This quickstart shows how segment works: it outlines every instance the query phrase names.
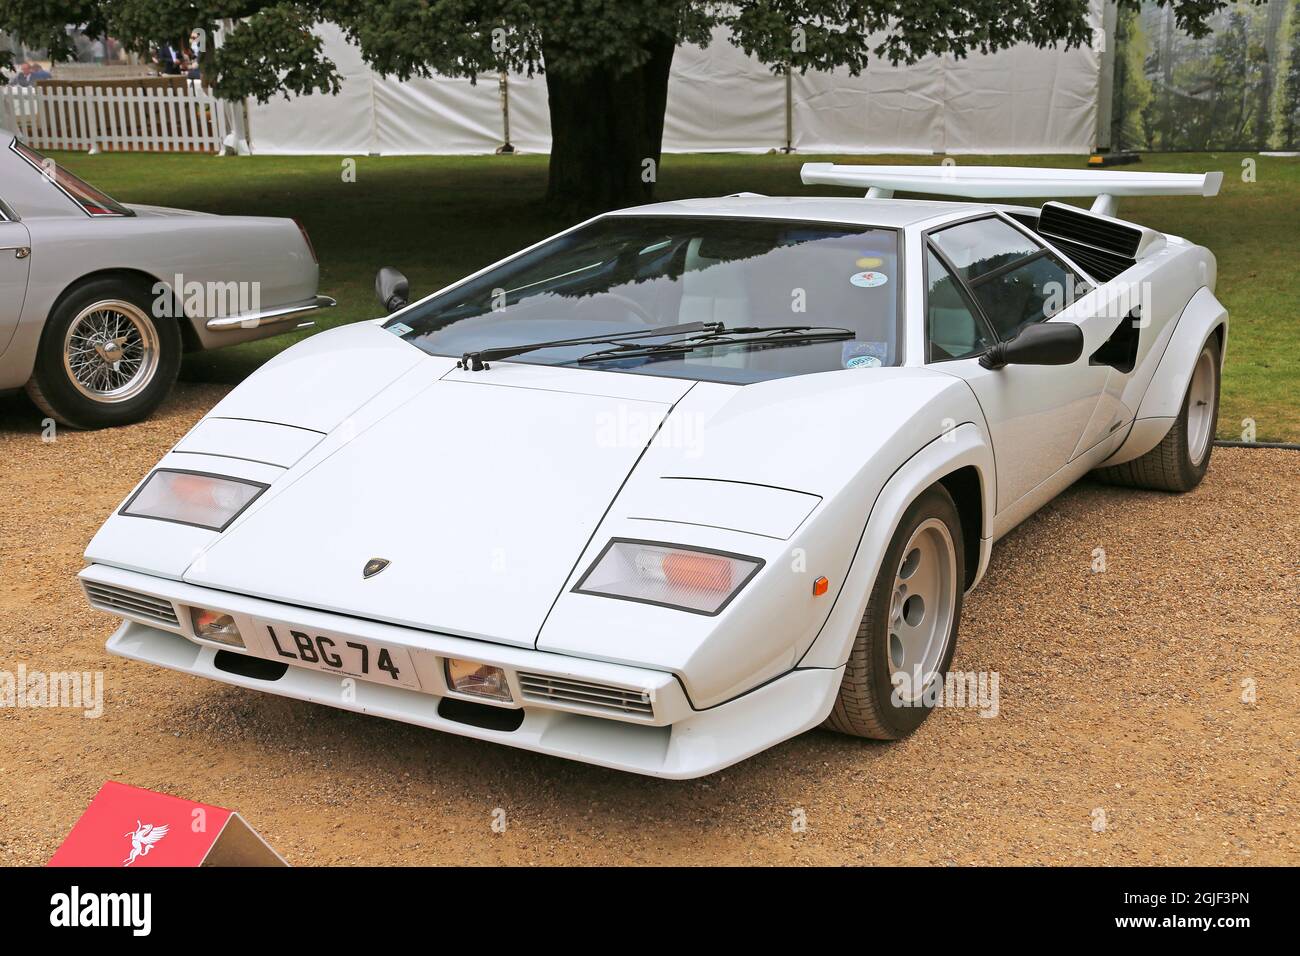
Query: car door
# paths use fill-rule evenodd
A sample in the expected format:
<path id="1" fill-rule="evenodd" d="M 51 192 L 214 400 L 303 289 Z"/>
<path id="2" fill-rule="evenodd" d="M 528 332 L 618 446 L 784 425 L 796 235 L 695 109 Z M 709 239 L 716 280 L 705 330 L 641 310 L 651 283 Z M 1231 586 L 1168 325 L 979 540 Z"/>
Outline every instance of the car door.
<path id="1" fill-rule="evenodd" d="M 1091 286 L 1059 256 L 1001 216 L 992 214 L 933 229 L 926 234 L 927 362 L 943 362 L 942 369 L 966 380 L 975 392 L 990 429 L 996 461 L 998 512 L 1014 505 L 1073 459 L 1100 403 L 1111 368 L 1090 363 L 1089 357 L 1111 334 L 1119 320 L 1090 312 Z M 1076 362 L 1065 366 L 1010 365 L 993 370 L 983 368 L 977 360 L 993 342 L 1011 340 L 1025 325 L 1040 321 L 1075 322 L 1085 331 L 1084 352 Z"/>
<path id="2" fill-rule="evenodd" d="M 30 258 L 29 233 L 22 223 L 6 219 L 2 210 L 0 210 L 0 353 L 4 352 L 8 346 L 15 330 L 24 304 L 27 287 Z"/>

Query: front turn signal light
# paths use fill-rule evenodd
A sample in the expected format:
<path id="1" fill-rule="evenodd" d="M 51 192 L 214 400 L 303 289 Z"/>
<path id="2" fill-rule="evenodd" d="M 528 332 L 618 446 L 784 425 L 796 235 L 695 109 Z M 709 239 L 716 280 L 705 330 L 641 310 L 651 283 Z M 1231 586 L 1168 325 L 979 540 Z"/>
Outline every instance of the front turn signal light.
<path id="1" fill-rule="evenodd" d="M 245 644 L 236 623 L 229 613 L 195 607 L 191 609 L 192 621 L 195 635 L 202 639 L 232 646 L 244 648 Z"/>
<path id="2" fill-rule="evenodd" d="M 454 659 L 449 658 L 445 660 L 447 684 L 452 690 L 464 694 L 509 703 L 512 699 L 505 672 L 501 667 L 468 660 Z"/>

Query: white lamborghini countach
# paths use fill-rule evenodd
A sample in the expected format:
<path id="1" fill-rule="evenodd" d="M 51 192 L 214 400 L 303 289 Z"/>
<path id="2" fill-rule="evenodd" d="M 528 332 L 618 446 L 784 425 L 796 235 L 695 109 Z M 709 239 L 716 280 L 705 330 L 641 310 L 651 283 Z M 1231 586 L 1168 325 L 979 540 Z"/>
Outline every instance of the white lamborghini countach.
<path id="1" fill-rule="evenodd" d="M 979 583 L 995 541 L 1089 471 L 1112 483 L 1178 492 L 1197 486 L 1211 459 L 1228 316 L 1215 296 L 1216 258 L 1200 245 L 1117 218 L 1118 196 L 1216 194 L 1222 174 L 807 165 L 803 181 L 868 189 L 866 198 L 768 198 L 750 194 L 664 203 L 600 215 L 410 305 L 401 273 L 383 269 L 376 287 L 391 316 L 322 333 L 282 353 L 220 402 L 148 473 L 90 543 L 81 580 L 90 603 L 124 619 L 107 644 L 113 654 L 204 678 L 624 770 L 679 779 L 709 774 L 818 725 L 865 738 L 900 739 L 924 722 L 952 660 L 964 594 Z M 1032 207 L 987 202 L 1042 195 L 1097 197 L 1090 210 L 1054 201 Z M 965 197 L 977 202 L 894 200 L 894 190 Z"/>

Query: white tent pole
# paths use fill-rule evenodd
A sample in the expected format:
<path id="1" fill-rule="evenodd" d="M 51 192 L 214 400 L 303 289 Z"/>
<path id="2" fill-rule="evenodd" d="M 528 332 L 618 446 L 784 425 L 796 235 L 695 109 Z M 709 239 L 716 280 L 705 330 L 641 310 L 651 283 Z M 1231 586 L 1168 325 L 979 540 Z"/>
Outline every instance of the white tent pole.
<path id="1" fill-rule="evenodd" d="M 369 154 L 373 156 L 380 156 L 376 96 L 375 85 L 375 75 L 373 69 L 367 68 L 367 74 L 369 85 L 370 113 L 370 147 Z"/>
<path id="2" fill-rule="evenodd" d="M 788 154 L 794 152 L 793 141 L 793 104 L 792 81 L 792 70 L 788 63 L 785 70 L 784 96 L 785 102 L 785 146 L 783 151 Z"/>
<path id="3" fill-rule="evenodd" d="M 500 71 L 498 75 L 499 94 L 503 128 L 503 144 L 495 150 L 496 154 L 512 154 L 516 151 L 511 141 L 509 106 L 509 79 L 507 71 Z"/>
<path id="4" fill-rule="evenodd" d="M 226 142 L 221 144 L 217 156 L 224 155 L 228 145 L 236 155 L 251 155 L 251 149 L 247 118 L 247 98 L 242 98 L 238 101 L 217 100 L 221 109 L 228 111 L 232 133 Z M 221 30 L 212 39 L 215 48 L 223 44 L 226 33 L 234 28 L 233 20 L 226 18 L 221 21 Z"/>
<path id="5" fill-rule="evenodd" d="M 246 115 L 246 99 L 241 99 L 237 101 L 222 101 L 232 117 L 233 143 L 234 150 L 237 155 L 250 155 L 252 151 L 248 138 Z"/>

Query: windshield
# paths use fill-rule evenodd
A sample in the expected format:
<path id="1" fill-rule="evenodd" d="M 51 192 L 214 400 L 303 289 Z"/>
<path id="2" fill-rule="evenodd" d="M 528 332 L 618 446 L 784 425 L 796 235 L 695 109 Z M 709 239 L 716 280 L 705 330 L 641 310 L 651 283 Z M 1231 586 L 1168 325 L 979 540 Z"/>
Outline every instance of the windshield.
<path id="1" fill-rule="evenodd" d="M 65 168 L 19 140 L 15 139 L 11 145 L 12 149 L 59 188 L 91 216 L 132 216 L 132 212 L 105 194 L 73 174 Z"/>
<path id="2" fill-rule="evenodd" d="M 465 352 L 590 336 L 610 336 L 680 324 L 720 322 L 727 327 L 809 326 L 848 329 L 854 337 L 840 341 L 800 341 L 708 345 L 682 352 L 587 360 L 581 367 L 740 383 L 832 370 L 899 364 L 898 233 L 894 229 L 760 219 L 610 216 L 557 237 L 487 273 L 408 309 L 385 326 L 431 354 L 459 357 Z M 573 363 L 596 350 L 592 345 L 569 345 L 530 352 L 509 360 L 558 366 Z"/>

